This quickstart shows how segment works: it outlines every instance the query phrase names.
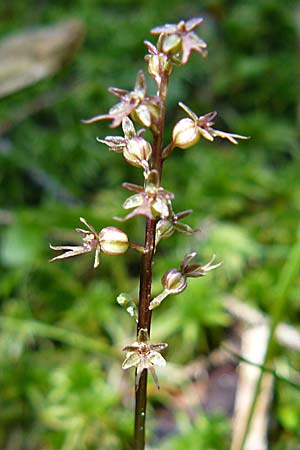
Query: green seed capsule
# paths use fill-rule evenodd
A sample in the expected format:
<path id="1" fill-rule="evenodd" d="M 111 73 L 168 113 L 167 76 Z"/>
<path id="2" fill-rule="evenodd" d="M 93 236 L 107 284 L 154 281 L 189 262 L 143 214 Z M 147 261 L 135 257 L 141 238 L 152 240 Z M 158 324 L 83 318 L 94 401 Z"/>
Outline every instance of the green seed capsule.
<path id="1" fill-rule="evenodd" d="M 188 118 L 184 118 L 178 122 L 175 126 L 173 130 L 172 136 L 173 140 L 173 146 L 179 148 L 186 149 L 192 146 L 197 143 L 200 138 L 200 134 L 196 123 L 192 119 Z"/>
<path id="2" fill-rule="evenodd" d="M 120 255 L 126 253 L 129 247 L 129 242 L 126 233 L 119 229 L 110 225 L 109 227 L 104 228 L 100 231 L 99 236 L 99 240 L 101 251 L 109 255 Z"/>

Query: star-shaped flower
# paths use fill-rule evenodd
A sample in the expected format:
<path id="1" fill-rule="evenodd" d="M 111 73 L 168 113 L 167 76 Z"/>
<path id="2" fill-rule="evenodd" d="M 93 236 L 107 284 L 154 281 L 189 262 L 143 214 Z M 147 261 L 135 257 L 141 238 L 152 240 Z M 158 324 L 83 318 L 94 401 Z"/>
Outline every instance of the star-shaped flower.
<path id="1" fill-rule="evenodd" d="M 203 22 L 203 18 L 193 18 L 187 21 L 181 21 L 177 24 L 168 24 L 156 27 L 151 30 L 151 34 L 161 34 L 166 35 L 161 46 L 166 53 L 172 52 L 170 53 L 182 52 L 181 64 L 187 64 L 191 51 L 193 50 L 200 54 L 202 57 L 206 57 L 207 53 L 206 50 L 207 44 L 192 31 Z"/>
<path id="2" fill-rule="evenodd" d="M 130 183 L 123 183 L 123 187 L 130 191 L 136 192 L 136 194 L 130 197 L 124 202 L 123 207 L 126 209 L 135 209 L 133 211 L 123 218 L 116 218 L 117 220 L 124 221 L 138 215 L 143 215 L 151 219 L 158 218 L 166 219 L 172 216 L 172 210 L 171 201 L 174 197 L 174 194 L 161 187 L 159 181 L 159 175 L 157 171 L 153 169 L 149 173 L 146 178 L 144 187 Z"/>
<path id="3" fill-rule="evenodd" d="M 99 115 L 82 122 L 89 124 L 104 120 L 112 120 L 111 127 L 117 127 L 121 124 L 124 117 L 132 116 L 134 120 L 136 120 L 146 127 L 151 127 L 158 112 L 159 99 L 154 96 L 146 96 L 146 81 L 144 73 L 140 70 L 138 73 L 133 91 L 126 90 L 112 87 L 108 89 L 110 93 L 116 95 L 121 101 L 115 105 L 110 109 L 108 114 Z"/>
<path id="4" fill-rule="evenodd" d="M 116 136 L 107 136 L 104 140 L 97 138 L 97 141 L 103 143 L 109 147 L 109 150 L 118 153 L 122 153 L 127 162 L 132 165 L 138 167 L 142 167 L 145 171 L 149 171 L 149 166 L 148 162 L 151 157 L 152 151 L 151 145 L 146 140 L 141 137 L 145 131 L 144 129 L 140 130 L 136 133 L 134 126 L 131 120 L 126 116 L 122 121 L 122 128 L 124 133 L 124 137 Z"/>
<path id="5" fill-rule="evenodd" d="M 197 252 L 191 252 L 185 256 L 180 266 L 180 270 L 183 275 L 187 277 L 191 277 L 195 278 L 205 276 L 211 271 L 219 267 L 223 264 L 223 261 L 220 261 L 220 262 L 216 264 L 211 264 L 215 261 L 216 255 L 214 255 L 208 263 L 204 265 L 202 265 L 199 263 L 190 264 L 191 260 L 194 259 L 197 254 Z"/>
<path id="6" fill-rule="evenodd" d="M 174 127 L 172 135 L 172 147 L 178 147 L 184 149 L 188 148 L 197 143 L 201 136 L 210 141 L 213 141 L 215 137 L 218 137 L 229 140 L 232 144 L 238 144 L 237 139 L 250 139 L 248 137 L 216 130 L 212 127 L 214 124 L 213 120 L 217 114 L 216 112 L 211 112 L 203 116 L 198 116 L 189 108 L 181 102 L 179 102 L 179 106 L 188 114 L 189 118 L 181 119 Z"/>
<path id="7" fill-rule="evenodd" d="M 180 269 L 171 269 L 166 272 L 163 276 L 161 280 L 162 285 L 164 289 L 160 294 L 151 301 L 149 308 L 151 310 L 157 308 L 166 297 L 170 295 L 176 295 L 182 292 L 186 289 L 187 285 L 187 277 L 197 278 L 207 275 L 210 271 L 215 269 L 219 267 L 222 263 L 222 261 L 216 264 L 212 264 L 216 258 L 214 254 L 212 258 L 207 264 L 203 265 L 199 263 L 190 264 L 191 260 L 197 255 L 196 251 L 186 255 L 180 265 Z"/>
<path id="8" fill-rule="evenodd" d="M 125 370 L 132 367 L 136 367 L 136 390 L 138 387 L 141 375 L 144 370 L 150 370 L 151 374 L 156 385 L 159 390 L 160 386 L 153 366 L 166 367 L 166 361 L 159 352 L 164 349 L 169 345 L 165 343 L 151 344 L 149 340 L 149 337 L 147 329 L 141 328 L 138 334 L 137 341 L 130 345 L 123 348 L 123 351 L 127 351 L 126 357 L 121 367 Z"/>
<path id="9" fill-rule="evenodd" d="M 123 231 L 118 228 L 111 226 L 103 228 L 99 233 L 83 218 L 79 219 L 88 229 L 88 231 L 77 227 L 76 231 L 83 235 L 83 244 L 79 246 L 54 246 L 50 245 L 50 248 L 54 250 L 64 250 L 64 253 L 51 259 L 50 261 L 54 261 L 71 257 L 90 252 L 95 251 L 94 268 L 98 267 L 100 263 L 100 251 L 109 255 L 120 255 L 124 253 L 128 250 L 130 244 L 127 235 Z"/>

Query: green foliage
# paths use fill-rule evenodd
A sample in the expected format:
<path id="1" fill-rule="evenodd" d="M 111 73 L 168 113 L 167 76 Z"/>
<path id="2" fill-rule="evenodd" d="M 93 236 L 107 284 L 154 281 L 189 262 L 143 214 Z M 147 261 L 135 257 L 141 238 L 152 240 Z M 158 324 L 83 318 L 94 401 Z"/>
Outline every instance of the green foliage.
<path id="1" fill-rule="evenodd" d="M 178 266 L 183 254 L 196 249 L 205 263 L 214 251 L 225 262 L 218 272 L 190 285 L 181 295 L 167 298 L 155 320 L 153 332 L 155 339 L 169 342 L 167 360 L 180 367 L 219 346 L 231 322 L 222 307 L 222 295 L 228 291 L 270 313 L 274 297 L 272 290 L 296 238 L 299 221 L 299 118 L 297 114 L 299 91 L 299 8 L 295 1 L 257 0 L 246 4 L 242 1 L 204 0 L 200 9 L 191 1 L 85 1 L 39 2 L 14 0 L 0 3 L 1 35 L 39 24 L 47 24 L 73 16 L 81 18 L 86 26 L 86 38 L 72 63 L 55 76 L 0 101 L 1 124 L 10 123 L 9 133 L 0 136 L 1 267 L 0 366 L 1 403 L 0 414 L 0 447 L 16 450 L 97 450 L 129 450 L 132 425 L 127 413 L 129 384 L 126 374 L 121 373 L 121 348 L 132 339 L 134 323 L 115 302 L 119 292 L 129 292 L 135 299 L 140 259 L 132 251 L 117 260 L 103 254 L 101 272 L 94 272 L 92 255 L 51 265 L 48 243 L 76 242 L 75 230 L 82 215 L 98 229 L 113 224 L 111 217 L 125 215 L 120 205 L 127 195 L 118 186 L 124 181 L 142 182 L 141 177 L 117 155 L 111 155 L 93 137 L 109 134 L 108 122 L 87 128 L 79 120 L 107 111 L 115 100 L 105 91 L 109 85 L 131 88 L 145 52 L 142 42 L 151 27 L 200 14 L 205 17 L 201 35 L 209 44 L 209 55 L 205 63 L 193 55 L 189 66 L 175 72 L 170 90 L 168 121 L 172 126 L 182 115 L 176 103 L 179 98 L 198 114 L 217 109 L 216 128 L 232 130 L 253 137 L 241 146 L 232 148 L 216 140 L 213 145 L 200 141 L 195 149 L 174 151 L 164 173 L 164 187 L 177 193 L 174 204 L 177 212 L 192 207 L 194 214 L 185 221 L 198 230 L 191 238 L 175 235 L 161 244 L 154 272 L 154 294 L 160 293 L 162 272 Z M 181 415 L 175 419 L 181 432 L 156 446 L 165 450 L 228 449 L 228 425 L 226 419 L 201 415 L 192 426 Z M 272 420 L 272 449 L 297 449 L 299 394 L 289 386 L 276 388 Z M 282 318 L 299 327 L 299 277 L 286 293 L 289 307 Z M 50 92 L 50 106 L 18 123 L 16 115 Z M 142 242 L 142 218 L 123 226 L 134 242 Z M 296 373 L 300 370 L 299 359 L 290 354 Z M 155 424 L 155 406 L 151 416 Z M 285 362 L 284 367 L 287 372 L 290 364 Z"/>
<path id="2" fill-rule="evenodd" d="M 193 425 L 184 423 L 180 434 L 170 439 L 164 444 L 160 445 L 157 449 L 164 450 L 181 450 L 185 448 L 188 448 L 192 450 L 197 450 L 201 448 L 208 450 L 227 450 L 230 444 L 229 435 L 229 424 L 225 417 L 220 416 L 208 417 L 202 414 L 195 421 Z M 156 450 L 155 446 L 152 450 Z"/>

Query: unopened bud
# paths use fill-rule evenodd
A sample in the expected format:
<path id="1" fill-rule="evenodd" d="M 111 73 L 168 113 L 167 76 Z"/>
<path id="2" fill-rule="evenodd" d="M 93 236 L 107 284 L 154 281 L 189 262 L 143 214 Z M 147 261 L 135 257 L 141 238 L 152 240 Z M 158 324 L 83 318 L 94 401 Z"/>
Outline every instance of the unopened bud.
<path id="1" fill-rule="evenodd" d="M 184 118 L 179 121 L 175 126 L 173 130 L 172 136 L 173 140 L 173 147 L 177 147 L 179 148 L 186 149 L 192 146 L 197 143 L 200 138 L 200 134 L 196 123 L 192 119 L 188 118 Z"/>
<path id="2" fill-rule="evenodd" d="M 171 269 L 165 273 L 162 278 L 162 284 L 165 290 L 167 290 L 169 294 L 176 294 L 180 293 L 185 289 L 187 285 L 186 278 L 179 270 L 175 269 Z"/>
<path id="3" fill-rule="evenodd" d="M 150 76 L 154 78 L 158 85 L 160 85 L 161 81 L 161 77 L 164 73 L 170 76 L 171 74 L 172 69 L 172 65 L 169 60 L 167 56 L 161 53 L 160 54 L 156 54 L 148 56 L 148 71 Z"/>
<path id="4" fill-rule="evenodd" d="M 148 58 L 148 69 L 149 75 L 155 79 L 161 75 L 161 66 L 160 55 L 150 55 Z"/>
<path id="5" fill-rule="evenodd" d="M 120 306 L 126 309 L 126 310 L 131 317 L 137 317 L 137 309 L 136 305 L 134 301 L 130 295 L 126 293 L 120 293 L 117 298 L 117 301 Z"/>
<path id="6" fill-rule="evenodd" d="M 123 154 L 128 163 L 134 166 L 139 167 L 144 167 L 146 162 L 150 159 L 152 152 L 151 144 L 141 137 L 134 137 L 129 140 L 126 146 L 123 151 Z"/>
<path id="7" fill-rule="evenodd" d="M 156 243 L 158 243 L 160 239 L 165 239 L 171 236 L 174 232 L 174 227 L 173 223 L 170 220 L 162 219 L 158 221 L 156 228 Z"/>
<path id="8" fill-rule="evenodd" d="M 125 232 L 116 227 L 111 226 L 104 228 L 100 231 L 99 236 L 99 240 L 101 251 L 109 255 L 119 255 L 123 254 L 127 251 L 129 247 L 129 243 L 128 238 Z"/>

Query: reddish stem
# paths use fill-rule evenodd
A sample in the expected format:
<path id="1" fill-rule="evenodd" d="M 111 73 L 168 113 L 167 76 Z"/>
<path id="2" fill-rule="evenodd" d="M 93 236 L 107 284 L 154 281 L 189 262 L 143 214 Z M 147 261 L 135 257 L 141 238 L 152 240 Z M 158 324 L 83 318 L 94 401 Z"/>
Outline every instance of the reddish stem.
<path id="1" fill-rule="evenodd" d="M 142 256 L 141 260 L 138 317 L 137 334 L 141 328 L 147 329 L 150 337 L 151 317 L 151 310 L 149 310 L 149 306 L 151 299 L 152 273 L 152 268 L 155 246 L 156 219 L 146 219 L 145 242 L 145 252 Z M 136 390 L 135 423 L 134 446 L 134 450 L 144 450 L 145 446 L 145 426 L 147 399 L 147 370 L 144 370 Z M 158 95 L 160 98 L 160 116 L 158 122 L 158 132 L 154 134 L 153 145 L 152 169 L 157 169 L 161 179 L 162 169 L 162 145 L 164 128 L 166 100 L 168 81 L 168 76 L 163 76 Z"/>

